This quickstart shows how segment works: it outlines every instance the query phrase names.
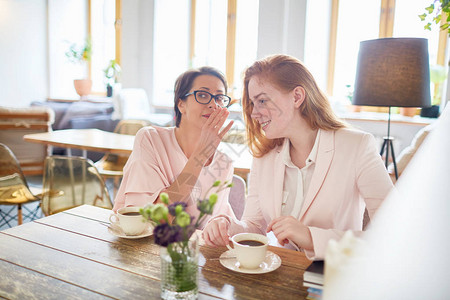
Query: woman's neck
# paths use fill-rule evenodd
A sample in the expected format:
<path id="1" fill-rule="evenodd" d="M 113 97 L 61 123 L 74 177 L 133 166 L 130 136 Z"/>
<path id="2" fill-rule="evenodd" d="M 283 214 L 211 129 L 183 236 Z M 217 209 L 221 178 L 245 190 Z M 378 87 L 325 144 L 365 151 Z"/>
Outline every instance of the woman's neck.
<path id="1" fill-rule="evenodd" d="M 290 154 L 292 162 L 300 168 L 304 167 L 307 158 L 311 152 L 315 142 L 318 133 L 318 129 L 312 129 L 308 126 L 303 126 L 301 130 L 297 134 L 289 136 L 290 146 Z"/>

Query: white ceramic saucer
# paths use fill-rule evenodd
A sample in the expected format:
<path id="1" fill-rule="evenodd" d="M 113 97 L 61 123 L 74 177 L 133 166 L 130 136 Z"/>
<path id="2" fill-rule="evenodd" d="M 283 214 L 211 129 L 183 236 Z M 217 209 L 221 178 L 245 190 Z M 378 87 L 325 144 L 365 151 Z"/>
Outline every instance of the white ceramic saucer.
<path id="1" fill-rule="evenodd" d="M 149 225 L 144 231 L 142 234 L 133 236 L 134 235 L 127 235 L 123 232 L 121 228 L 116 225 L 114 226 L 108 226 L 108 229 L 109 233 L 115 236 L 120 238 L 131 239 L 137 239 L 147 237 L 152 235 L 153 233 L 153 226 L 149 224 Z"/>
<path id="2" fill-rule="evenodd" d="M 281 258 L 276 254 L 270 251 L 267 251 L 265 260 L 261 264 L 259 268 L 255 269 L 248 269 L 240 267 L 240 263 L 238 262 L 236 258 L 227 258 L 235 255 L 232 250 L 225 251 L 220 257 L 220 263 L 225 267 L 233 271 L 249 274 L 261 274 L 270 272 L 276 270 L 281 264 Z"/>

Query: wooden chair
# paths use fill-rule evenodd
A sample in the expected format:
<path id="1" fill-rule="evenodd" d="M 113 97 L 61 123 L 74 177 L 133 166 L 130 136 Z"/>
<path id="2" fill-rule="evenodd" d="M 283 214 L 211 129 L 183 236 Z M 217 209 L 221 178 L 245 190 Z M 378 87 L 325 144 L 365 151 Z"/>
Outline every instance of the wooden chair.
<path id="1" fill-rule="evenodd" d="M 105 181 L 109 178 L 112 178 L 114 181 L 114 195 L 116 195 L 118 188 L 120 184 L 120 181 L 123 176 L 123 168 L 126 163 L 128 159 L 128 156 L 122 156 L 114 154 L 107 154 L 94 164 L 97 167 L 98 171 Z M 131 135 L 135 135 L 140 128 L 150 125 L 150 122 L 143 120 L 121 120 L 117 125 L 114 131 L 116 133 Z"/>
<path id="2" fill-rule="evenodd" d="M 23 140 L 23 136 L 26 134 L 52 131 L 51 126 L 54 121 L 54 112 L 50 108 L 44 107 L 10 108 L 6 107 L 0 107 L 0 141 L 9 147 L 19 162 L 24 175 L 38 175 L 42 174 L 44 161 L 47 154 L 47 148 L 45 145 L 33 144 Z"/>
<path id="3" fill-rule="evenodd" d="M 19 163 L 16 157 L 9 147 L 0 143 L 0 205 L 5 206 L 11 206 L 6 210 L 0 209 L 0 227 L 5 225 L 12 227 L 11 221 L 17 220 L 18 225 L 23 224 L 23 217 L 34 219 L 40 216 L 40 209 L 38 205 L 34 211 L 22 206 L 25 204 L 40 201 L 39 196 L 33 194 L 28 185 L 26 179 Z M 25 211 L 26 214 L 22 215 L 22 207 Z M 14 214 L 16 206 L 17 208 L 17 215 Z"/>
<path id="4" fill-rule="evenodd" d="M 86 158 L 73 156 L 69 157 L 65 156 L 50 156 L 46 158 L 44 167 L 43 188 L 41 207 L 45 215 L 50 215 L 78 206 L 85 204 L 111 209 L 112 207 L 112 202 L 103 180 L 92 161 Z"/>

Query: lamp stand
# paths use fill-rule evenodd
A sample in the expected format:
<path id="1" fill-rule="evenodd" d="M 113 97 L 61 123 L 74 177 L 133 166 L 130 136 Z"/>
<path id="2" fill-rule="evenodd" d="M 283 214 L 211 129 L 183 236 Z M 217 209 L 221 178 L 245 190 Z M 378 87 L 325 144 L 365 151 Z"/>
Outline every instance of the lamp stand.
<path id="1" fill-rule="evenodd" d="M 395 174 L 395 178 L 398 179 L 398 173 L 397 168 L 394 151 L 393 144 L 393 142 L 392 142 L 394 138 L 390 136 L 390 124 L 391 110 L 391 106 L 389 106 L 388 123 L 388 129 L 387 136 L 384 137 L 384 140 L 381 148 L 380 155 L 381 157 L 383 154 L 386 147 L 385 167 L 388 168 L 389 158 L 389 149 L 391 152 Z"/>

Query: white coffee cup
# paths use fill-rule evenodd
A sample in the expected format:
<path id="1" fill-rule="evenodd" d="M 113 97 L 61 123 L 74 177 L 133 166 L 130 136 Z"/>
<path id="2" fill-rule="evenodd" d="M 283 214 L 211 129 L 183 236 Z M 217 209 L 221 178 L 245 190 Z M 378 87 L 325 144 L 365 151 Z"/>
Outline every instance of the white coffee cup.
<path id="1" fill-rule="evenodd" d="M 144 232 L 144 230 L 148 227 L 148 223 L 144 220 L 143 216 L 139 213 L 140 207 L 123 207 L 117 211 L 117 213 L 110 215 L 109 219 L 111 223 L 112 228 L 116 227 L 116 226 L 120 228 L 127 235 L 135 236 L 140 234 Z"/>
<path id="2" fill-rule="evenodd" d="M 233 250 L 240 265 L 240 267 L 248 269 L 255 269 L 260 267 L 261 263 L 265 260 L 268 244 L 268 237 L 260 234 L 252 233 L 240 233 L 233 236 L 231 240 L 233 244 L 233 248 L 227 244 L 227 247 L 231 250 Z M 253 245 L 258 244 L 260 245 Z"/>

